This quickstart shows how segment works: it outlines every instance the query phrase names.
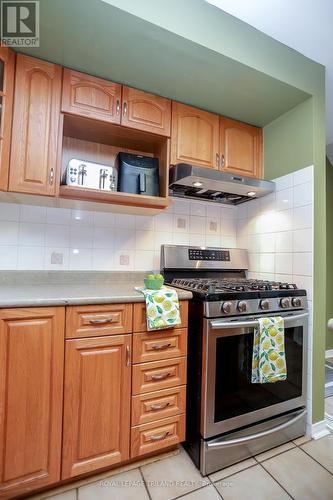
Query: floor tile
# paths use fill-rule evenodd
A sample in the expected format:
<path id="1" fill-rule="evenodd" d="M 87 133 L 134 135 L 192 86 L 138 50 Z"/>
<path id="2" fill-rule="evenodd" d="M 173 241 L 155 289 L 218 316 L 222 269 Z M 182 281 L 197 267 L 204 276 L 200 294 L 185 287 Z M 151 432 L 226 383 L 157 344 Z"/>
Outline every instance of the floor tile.
<path id="1" fill-rule="evenodd" d="M 222 481 L 215 483 L 217 488 L 224 500 L 237 500 L 251 498 L 258 500 L 279 500 L 290 499 L 289 495 L 285 492 L 273 478 L 263 469 L 261 465 L 256 465 L 240 472 Z"/>
<path id="2" fill-rule="evenodd" d="M 305 442 L 311 441 L 311 436 L 307 435 L 304 435 L 292 441 L 298 446 L 302 446 L 300 445 L 307 443 Z"/>
<path id="3" fill-rule="evenodd" d="M 333 476 L 311 458 L 299 448 L 295 448 L 266 461 L 262 465 L 290 494 L 296 500 L 332 500 L 333 492 Z"/>
<path id="4" fill-rule="evenodd" d="M 224 478 L 241 471 L 251 466 L 256 465 L 257 461 L 253 459 L 255 458 L 249 458 L 249 459 L 242 461 L 230 466 L 225 468 L 210 475 L 209 477 L 212 482 L 214 482 Z"/>
<path id="5" fill-rule="evenodd" d="M 190 493 L 182 497 L 181 496 L 181 500 L 221 500 L 221 498 L 219 494 L 214 487 L 214 486 L 211 485 L 200 489 Z"/>
<path id="6" fill-rule="evenodd" d="M 332 473 L 333 473 L 333 435 L 331 435 L 317 440 L 313 440 L 305 444 L 301 447 L 304 451 L 310 455 L 322 465 Z"/>
<path id="7" fill-rule="evenodd" d="M 50 496 L 46 497 L 44 497 L 48 500 L 76 500 L 77 498 L 77 494 L 76 489 L 74 489 L 61 493 Z"/>
<path id="8" fill-rule="evenodd" d="M 269 450 L 260 454 L 256 455 L 255 459 L 261 462 L 263 462 L 262 461 L 270 458 L 295 447 L 295 445 L 293 442 L 289 442 L 282 445 Z"/>
<path id="9" fill-rule="evenodd" d="M 149 500 L 149 497 L 143 482 L 139 469 L 133 469 L 133 470 L 118 474 L 91 484 L 83 486 L 78 489 L 78 500 L 134 500 Z"/>
<path id="10" fill-rule="evenodd" d="M 208 478 L 203 478 L 186 452 L 182 449 L 179 455 L 162 460 L 143 466 L 141 470 L 146 481 L 152 500 L 169 500 L 185 494 L 209 483 Z"/>

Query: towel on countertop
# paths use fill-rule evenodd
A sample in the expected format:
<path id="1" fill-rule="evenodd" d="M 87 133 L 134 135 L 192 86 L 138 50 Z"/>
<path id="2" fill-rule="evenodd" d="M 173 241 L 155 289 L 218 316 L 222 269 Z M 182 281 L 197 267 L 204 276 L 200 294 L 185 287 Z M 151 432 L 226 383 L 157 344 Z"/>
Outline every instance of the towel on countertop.
<path id="1" fill-rule="evenodd" d="M 267 317 L 265 318 L 259 318 L 258 323 L 259 323 L 254 332 L 254 337 L 252 363 L 252 383 L 273 383 L 287 379 L 287 370 L 285 353 L 284 332 L 284 321 L 282 317 Z"/>
<path id="2" fill-rule="evenodd" d="M 170 328 L 181 324 L 178 296 L 177 292 L 173 288 L 169 288 L 163 285 L 160 290 L 153 290 L 142 287 L 135 287 L 136 290 L 142 292 L 145 298 L 146 306 L 147 330 L 149 331 Z"/>

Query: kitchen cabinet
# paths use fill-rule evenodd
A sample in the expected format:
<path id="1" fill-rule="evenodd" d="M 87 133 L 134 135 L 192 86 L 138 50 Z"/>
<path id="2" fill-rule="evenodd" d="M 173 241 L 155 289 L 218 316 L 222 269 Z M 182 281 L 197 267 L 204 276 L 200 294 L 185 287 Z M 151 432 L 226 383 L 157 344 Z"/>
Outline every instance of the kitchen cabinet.
<path id="1" fill-rule="evenodd" d="M 0 47 L 0 190 L 7 190 L 8 184 L 9 161 L 10 153 L 10 143 L 11 134 L 12 112 L 14 79 L 15 56 L 13 51 L 5 47 Z"/>
<path id="2" fill-rule="evenodd" d="M 62 67 L 24 55 L 18 54 L 16 64 L 15 90 L 9 183 L 9 191 L 43 195 L 55 195 L 57 179 L 57 156 L 60 113 L 61 83 Z"/>
<path id="3" fill-rule="evenodd" d="M 131 335 L 111 335 L 107 337 L 84 338 L 66 341 L 64 407 L 63 456 L 62 479 L 64 479 L 119 463 L 129 458 L 131 386 Z"/>
<path id="4" fill-rule="evenodd" d="M 93 119 L 118 124 L 120 124 L 121 114 L 121 85 L 116 83 L 72 70 L 65 68 L 63 78 L 62 105 L 62 112 L 84 116 Z"/>
<path id="5" fill-rule="evenodd" d="M 171 116 L 171 100 L 129 87 L 123 86 L 122 101 L 122 111 L 121 124 L 124 126 L 144 131 L 150 132 L 169 137 L 170 136 Z"/>
<path id="6" fill-rule="evenodd" d="M 195 165 L 217 169 L 219 166 L 219 116 L 199 109 L 176 102 L 172 102 L 172 109 L 171 148 L 171 164 L 184 163 L 189 163 Z"/>
<path id="7" fill-rule="evenodd" d="M 171 100 L 99 78 L 68 69 L 64 69 L 62 103 L 62 112 L 88 117 L 96 120 L 108 122 L 139 130 L 153 133 L 168 137 L 170 136 L 171 111 Z"/>
<path id="8" fill-rule="evenodd" d="M 262 129 L 237 121 L 221 117 L 220 124 L 220 169 L 225 172 L 235 173 L 244 176 L 259 178 L 262 176 L 262 167 L 261 163 L 262 159 Z"/>
<path id="9" fill-rule="evenodd" d="M 64 307 L 47 308 L 5 309 L 0 310 L 0 438 L 2 444 L 0 458 L 0 498 L 10 498 L 56 482 L 60 480 L 62 413 L 63 383 Z"/>
<path id="10" fill-rule="evenodd" d="M 147 332 L 146 307 L 145 303 L 134 303 L 133 306 L 133 332 Z M 188 324 L 188 301 L 180 301 L 179 304 L 180 308 L 180 312 L 181 324 L 176 326 L 176 328 L 187 328 Z M 171 333 L 173 330 L 173 328 L 169 328 L 163 331 Z"/>

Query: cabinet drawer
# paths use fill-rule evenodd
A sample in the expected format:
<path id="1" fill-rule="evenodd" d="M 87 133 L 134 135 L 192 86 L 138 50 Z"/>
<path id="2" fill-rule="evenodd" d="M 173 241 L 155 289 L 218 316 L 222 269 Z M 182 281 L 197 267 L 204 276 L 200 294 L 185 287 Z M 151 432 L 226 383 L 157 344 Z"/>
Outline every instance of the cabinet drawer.
<path id="1" fill-rule="evenodd" d="M 132 333 L 132 304 L 111 304 L 109 305 L 83 306 L 77 306 L 67 307 L 66 318 L 66 338 L 75 338 L 101 336 L 116 334 Z"/>
<path id="2" fill-rule="evenodd" d="M 135 332 L 147 332 L 146 313 L 146 303 L 134 303 L 133 330 Z M 181 325 L 177 325 L 177 328 L 186 328 L 188 324 L 188 301 L 180 301 L 180 305 Z M 173 330 L 169 328 L 168 331 Z"/>
<path id="3" fill-rule="evenodd" d="M 132 369 L 132 391 L 133 395 L 145 393 L 186 384 L 186 357 L 170 360 L 166 360 L 134 365 Z"/>
<path id="4" fill-rule="evenodd" d="M 131 428 L 131 456 L 132 458 L 174 445 L 185 440 L 185 414 L 165 419 L 155 422 Z"/>
<path id="5" fill-rule="evenodd" d="M 187 329 L 172 329 L 172 331 L 155 332 L 137 333 L 133 334 L 133 363 L 137 363 L 167 359 L 183 356 L 186 356 L 187 352 Z"/>
<path id="6" fill-rule="evenodd" d="M 186 386 L 181 386 L 172 388 L 132 397 L 132 425 L 134 426 L 139 425 L 169 417 L 185 413 L 186 403 Z"/>

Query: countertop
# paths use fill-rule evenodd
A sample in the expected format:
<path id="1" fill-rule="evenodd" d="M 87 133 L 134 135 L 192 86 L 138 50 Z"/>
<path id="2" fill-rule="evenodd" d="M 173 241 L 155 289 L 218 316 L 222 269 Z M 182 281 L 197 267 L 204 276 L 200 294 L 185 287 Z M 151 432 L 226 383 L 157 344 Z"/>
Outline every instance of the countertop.
<path id="1" fill-rule="evenodd" d="M 142 286 L 145 273 L 106 272 L 54 271 L 49 272 L 45 271 L 7 271 L 0 273 L 0 308 L 18 307 L 59 306 L 89 304 L 96 304 L 140 302 L 144 301 L 143 295 L 135 290 L 134 286 Z M 179 300 L 188 300 L 192 298 L 191 292 L 177 289 Z"/>

